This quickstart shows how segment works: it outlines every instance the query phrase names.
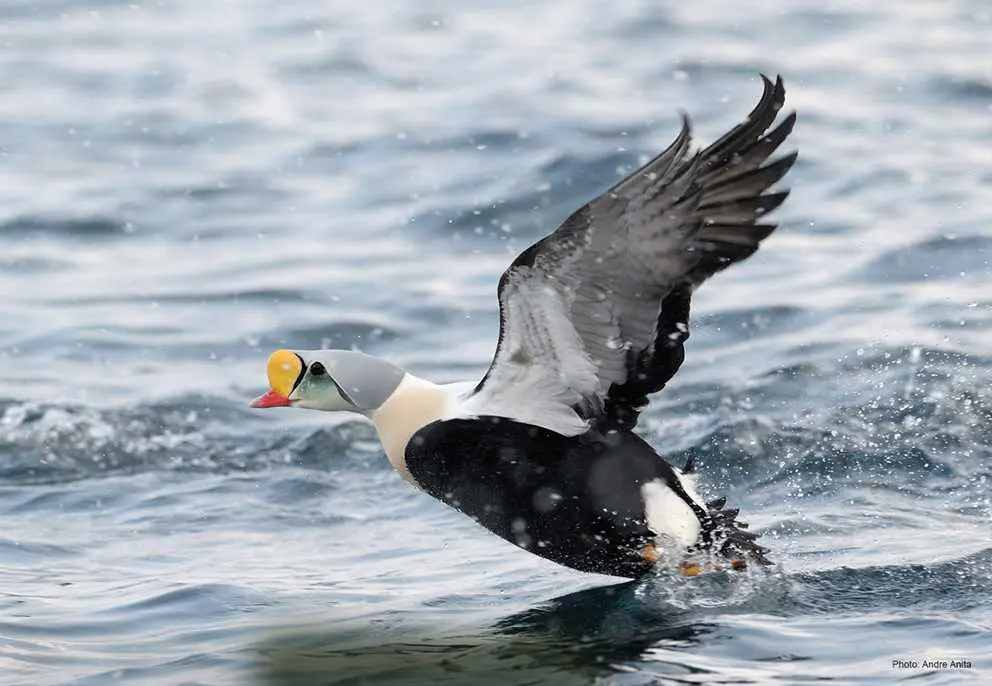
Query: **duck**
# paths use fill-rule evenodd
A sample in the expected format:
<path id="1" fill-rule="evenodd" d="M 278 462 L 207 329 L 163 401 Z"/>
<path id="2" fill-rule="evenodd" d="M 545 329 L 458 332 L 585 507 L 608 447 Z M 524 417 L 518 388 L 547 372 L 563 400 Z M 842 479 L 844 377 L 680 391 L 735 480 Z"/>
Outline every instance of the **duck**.
<path id="1" fill-rule="evenodd" d="M 256 408 L 294 408 L 360 414 L 373 422 L 388 462 L 409 484 L 467 516 L 511 545 L 578 571 L 636 579 L 665 566 L 691 577 L 705 570 L 770 565 L 766 549 L 722 497 L 705 501 L 697 487 L 698 474 L 692 460 L 679 468 L 668 462 L 635 428 L 652 395 L 664 389 L 684 363 L 692 296 L 697 288 L 715 274 L 749 257 L 778 226 L 766 218 L 787 199 L 789 189 L 774 190 L 794 165 L 799 151 L 775 155 L 795 127 L 796 113 L 778 117 L 786 99 L 782 78 L 761 77 L 764 92 L 748 117 L 706 148 L 693 150 L 690 118 L 683 112 L 679 134 L 660 154 L 570 215 L 556 229 L 517 255 L 498 281 L 499 334 L 491 364 L 478 381 L 437 385 L 390 362 L 357 350 L 276 350 L 266 362 L 269 390 L 250 404 Z"/>

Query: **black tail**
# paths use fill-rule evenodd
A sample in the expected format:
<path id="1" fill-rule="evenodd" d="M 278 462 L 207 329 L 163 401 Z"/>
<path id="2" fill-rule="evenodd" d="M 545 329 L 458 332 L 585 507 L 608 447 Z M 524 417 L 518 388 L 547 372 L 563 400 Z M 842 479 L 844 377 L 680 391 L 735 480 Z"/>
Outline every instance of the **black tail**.
<path id="1" fill-rule="evenodd" d="M 694 549 L 700 552 L 715 552 L 730 561 L 734 568 L 742 568 L 752 564 L 767 566 L 774 564 L 765 556 L 769 549 L 757 543 L 759 535 L 747 530 L 748 524 L 737 519 L 739 508 L 725 508 L 727 498 L 721 497 L 707 503 L 708 517 L 703 523 L 703 530 L 701 534 L 701 543 Z"/>

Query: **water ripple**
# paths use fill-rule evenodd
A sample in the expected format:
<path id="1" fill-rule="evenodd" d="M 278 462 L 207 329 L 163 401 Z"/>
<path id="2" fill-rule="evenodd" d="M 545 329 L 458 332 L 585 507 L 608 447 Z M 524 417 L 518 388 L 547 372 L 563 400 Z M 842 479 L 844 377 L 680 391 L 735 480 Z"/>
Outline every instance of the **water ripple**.
<path id="1" fill-rule="evenodd" d="M 4 106 L 0 115 L 0 295 L 0 509 L 6 526 L 0 544 L 0 682 L 16 684 L 337 683 L 342 675 L 377 683 L 753 683 L 914 679 L 982 683 L 988 663 L 992 437 L 990 277 L 988 8 L 978 0 L 937 3 L 694 3 L 605 2 L 366 4 L 359 13 L 334 3 L 13 1 L 0 4 Z M 368 423 L 316 413 L 249 410 L 246 401 L 263 390 L 270 349 L 328 346 L 367 349 L 441 381 L 478 378 L 490 360 L 499 325 L 494 285 L 513 256 L 672 140 L 681 108 L 691 113 L 696 143 L 712 141 L 749 110 L 760 88 L 756 72 L 782 73 L 799 117 L 793 143 L 801 152 L 776 232 L 754 257 L 714 278 L 696 293 L 685 365 L 643 416 L 642 434 L 676 463 L 695 455 L 706 496 L 727 495 L 773 551 L 771 573 L 652 579 L 613 587 L 524 554 L 406 485 L 390 468 Z M 970 655 L 971 671 L 892 670 L 894 657 Z"/>

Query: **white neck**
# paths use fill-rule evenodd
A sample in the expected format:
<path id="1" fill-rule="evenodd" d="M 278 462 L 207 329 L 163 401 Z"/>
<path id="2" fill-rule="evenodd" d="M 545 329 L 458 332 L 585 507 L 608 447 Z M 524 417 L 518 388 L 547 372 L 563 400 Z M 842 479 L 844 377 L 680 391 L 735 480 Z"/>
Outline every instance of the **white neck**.
<path id="1" fill-rule="evenodd" d="M 409 482 L 416 484 L 406 467 L 405 450 L 408 442 L 417 431 L 431 422 L 449 417 L 453 406 L 451 393 L 444 387 L 407 373 L 391 396 L 377 409 L 369 415 L 374 423 L 390 463 Z"/>

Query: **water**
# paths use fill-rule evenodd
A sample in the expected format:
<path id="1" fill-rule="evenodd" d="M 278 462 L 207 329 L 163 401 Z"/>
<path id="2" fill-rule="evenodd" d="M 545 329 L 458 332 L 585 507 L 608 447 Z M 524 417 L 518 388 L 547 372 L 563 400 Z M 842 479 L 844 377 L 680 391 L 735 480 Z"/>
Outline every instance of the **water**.
<path id="1" fill-rule="evenodd" d="M 988 60 L 992 15 L 982 0 L 759 3 L 555 1 L 528 4 L 277 2 L 10 0 L 0 8 L 0 236 L 0 513 L 0 682 L 7 684 L 658 683 L 883 682 L 922 677 L 928 683 L 987 683 L 992 666 L 992 396 L 992 209 L 992 63 Z M 479 378 L 488 363 L 497 330 L 494 283 L 510 258 L 675 135 L 680 108 L 693 114 L 699 141 L 710 141 L 746 113 L 761 92 L 757 72 L 782 73 L 800 120 L 792 141 L 801 151 L 778 231 L 756 257 L 709 282 L 697 295 L 687 363 L 645 417 L 644 434 L 676 462 L 696 454 L 707 494 L 727 494 L 765 538 L 780 566 L 769 575 L 650 580 L 616 588 L 522 553 L 404 485 L 389 469 L 368 427 L 345 417 L 247 409 L 246 401 L 264 389 L 264 359 L 274 347 L 358 346 L 439 381 Z M 973 669 L 894 669 L 893 659 L 970 658 Z"/>

